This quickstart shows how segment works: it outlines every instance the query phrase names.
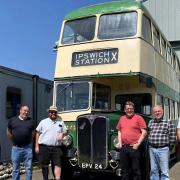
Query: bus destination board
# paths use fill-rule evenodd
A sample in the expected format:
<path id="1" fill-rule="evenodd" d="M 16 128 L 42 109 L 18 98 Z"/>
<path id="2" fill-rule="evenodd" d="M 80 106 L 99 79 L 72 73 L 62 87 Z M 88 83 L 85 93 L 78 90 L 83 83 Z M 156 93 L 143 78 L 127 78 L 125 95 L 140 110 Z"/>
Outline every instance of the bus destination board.
<path id="1" fill-rule="evenodd" d="M 100 65 L 105 64 L 113 64 L 118 62 L 118 48 L 114 48 L 110 49 L 105 49 L 90 51 L 74 52 L 72 55 L 72 61 L 71 65 L 74 67 L 81 66 Z"/>

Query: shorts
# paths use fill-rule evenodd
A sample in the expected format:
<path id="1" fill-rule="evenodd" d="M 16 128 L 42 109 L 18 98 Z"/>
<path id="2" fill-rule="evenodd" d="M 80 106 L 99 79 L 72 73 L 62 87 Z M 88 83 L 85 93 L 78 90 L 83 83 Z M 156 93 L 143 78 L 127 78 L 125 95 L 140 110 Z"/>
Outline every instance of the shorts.
<path id="1" fill-rule="evenodd" d="M 53 146 L 43 145 L 39 145 L 39 150 L 38 159 L 40 164 L 43 165 L 49 165 L 50 161 L 52 161 L 50 162 L 54 164 L 53 165 L 61 167 L 61 161 L 62 151 L 60 146 Z"/>

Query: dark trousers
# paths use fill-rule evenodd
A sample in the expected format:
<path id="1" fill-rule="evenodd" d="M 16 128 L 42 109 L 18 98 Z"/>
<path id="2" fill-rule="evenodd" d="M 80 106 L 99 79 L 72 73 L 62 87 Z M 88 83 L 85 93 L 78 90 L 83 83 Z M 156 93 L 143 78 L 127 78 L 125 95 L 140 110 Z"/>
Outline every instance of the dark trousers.
<path id="1" fill-rule="evenodd" d="M 123 146 L 120 150 L 120 164 L 122 171 L 122 176 L 121 180 L 141 180 L 141 176 L 140 163 L 140 152 L 139 150 L 135 150 L 129 145 L 123 145 Z"/>

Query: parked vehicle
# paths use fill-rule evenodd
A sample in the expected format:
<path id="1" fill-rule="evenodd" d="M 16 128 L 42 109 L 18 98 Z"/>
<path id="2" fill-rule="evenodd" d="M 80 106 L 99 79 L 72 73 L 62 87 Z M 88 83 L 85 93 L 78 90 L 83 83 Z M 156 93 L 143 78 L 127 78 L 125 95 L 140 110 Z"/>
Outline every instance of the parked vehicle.
<path id="1" fill-rule="evenodd" d="M 57 51 L 57 59 L 55 71 L 53 103 L 58 107 L 59 114 L 66 123 L 70 133 L 64 138 L 65 156 L 69 161 L 69 166 L 67 174 L 70 176 L 70 170 L 78 169 L 88 172 L 96 172 L 109 171 L 120 175 L 120 170 L 119 151 L 117 147 L 117 134 L 116 125 L 119 119 L 124 113 L 124 105 L 127 100 L 131 100 L 135 105 L 135 111 L 143 116 L 147 122 L 152 114 L 152 107 L 156 104 L 160 104 L 164 107 L 165 117 L 176 121 L 179 115 L 180 101 L 180 62 L 175 52 L 147 10 L 141 3 L 133 1 L 115 1 L 81 8 L 69 13 L 64 19 L 61 32 L 60 39 L 55 48 Z"/>

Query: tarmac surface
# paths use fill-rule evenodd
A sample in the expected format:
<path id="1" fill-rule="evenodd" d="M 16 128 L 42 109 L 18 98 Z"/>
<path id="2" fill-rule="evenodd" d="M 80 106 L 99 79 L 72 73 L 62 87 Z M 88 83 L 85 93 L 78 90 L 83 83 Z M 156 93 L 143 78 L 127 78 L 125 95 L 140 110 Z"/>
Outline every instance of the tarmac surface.
<path id="1" fill-rule="evenodd" d="M 170 168 L 170 180 L 180 180 L 180 161 L 176 163 Z"/>
<path id="2" fill-rule="evenodd" d="M 178 163 L 173 164 L 171 168 L 170 169 L 170 180 L 180 180 L 180 162 L 176 162 Z M 42 177 L 41 170 L 39 169 L 37 169 L 33 171 L 33 178 L 31 179 L 36 180 L 40 180 L 44 179 Z M 102 180 L 100 179 L 105 180 L 107 178 L 108 180 L 113 179 L 109 177 L 103 178 L 105 177 L 100 178 L 102 177 L 87 177 L 87 178 L 85 177 L 81 178 L 83 177 L 79 178 L 77 177 L 72 179 L 77 180 L 83 179 L 84 180 L 84 179 L 89 180 L 87 179 L 94 180 Z M 52 175 L 51 170 L 49 170 L 50 174 L 49 172 L 49 180 L 53 180 L 53 176 Z M 25 174 L 21 175 L 21 180 L 25 180 L 25 175 L 23 175 Z"/>
<path id="3" fill-rule="evenodd" d="M 121 180 L 118 178 L 114 178 L 113 176 L 113 178 L 108 175 L 109 176 L 101 175 L 101 176 L 99 175 L 97 176 L 78 176 L 74 177 L 71 179 L 68 180 L 109 180 L 113 179 L 114 180 L 119 180 L 117 179 Z M 43 180 L 42 174 L 40 169 L 36 170 L 35 171 L 34 169 L 33 174 L 32 180 Z M 53 177 L 52 173 L 51 172 L 51 168 L 49 168 L 49 180 L 55 180 Z M 21 174 L 20 180 L 26 180 L 25 175 L 24 173 L 22 176 Z"/>

